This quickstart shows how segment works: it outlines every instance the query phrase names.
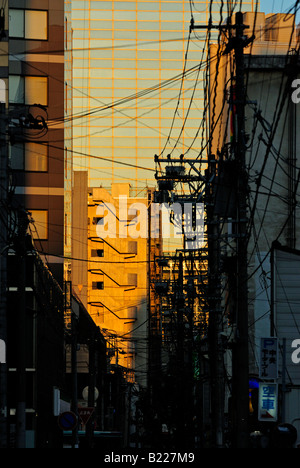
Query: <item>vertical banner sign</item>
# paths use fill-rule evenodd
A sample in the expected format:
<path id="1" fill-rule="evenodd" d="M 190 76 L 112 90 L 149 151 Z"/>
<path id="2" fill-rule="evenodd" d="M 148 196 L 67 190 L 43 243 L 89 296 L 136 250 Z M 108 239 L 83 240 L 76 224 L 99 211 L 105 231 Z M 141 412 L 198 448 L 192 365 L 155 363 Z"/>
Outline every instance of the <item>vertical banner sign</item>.
<path id="1" fill-rule="evenodd" d="M 264 380 L 278 380 L 278 339 L 274 337 L 268 338 L 261 338 L 260 359 L 260 370 L 259 377 Z"/>
<path id="2" fill-rule="evenodd" d="M 2 340 L 0 340 L 0 364 L 6 364 L 6 345 L 4 341 Z"/>
<path id="3" fill-rule="evenodd" d="M 277 422 L 278 418 L 278 384 L 270 383 L 259 383 L 259 399 L 258 412 L 259 410 L 258 419 L 259 421 L 270 422 Z"/>

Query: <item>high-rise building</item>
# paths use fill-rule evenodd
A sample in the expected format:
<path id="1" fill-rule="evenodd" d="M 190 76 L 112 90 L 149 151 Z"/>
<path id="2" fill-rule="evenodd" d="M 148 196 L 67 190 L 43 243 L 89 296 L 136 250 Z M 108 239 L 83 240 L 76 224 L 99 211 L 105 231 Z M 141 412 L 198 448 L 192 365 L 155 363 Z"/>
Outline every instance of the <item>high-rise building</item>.
<path id="1" fill-rule="evenodd" d="M 129 181 L 137 191 L 147 185 L 154 185 L 154 155 L 162 153 L 177 156 L 184 154 L 198 155 L 201 147 L 205 144 L 206 134 L 205 77 L 207 73 L 207 44 L 217 33 L 209 30 L 190 30 L 191 18 L 199 25 L 208 24 L 210 19 L 217 24 L 224 21 L 237 2 L 220 3 L 207 0 L 181 1 L 164 0 L 108 1 L 72 0 L 73 56 L 73 88 L 74 170 L 89 170 L 89 186 L 99 186 L 99 178 L 107 189 L 112 182 Z M 242 1 L 244 12 L 256 9 L 256 0 Z"/>

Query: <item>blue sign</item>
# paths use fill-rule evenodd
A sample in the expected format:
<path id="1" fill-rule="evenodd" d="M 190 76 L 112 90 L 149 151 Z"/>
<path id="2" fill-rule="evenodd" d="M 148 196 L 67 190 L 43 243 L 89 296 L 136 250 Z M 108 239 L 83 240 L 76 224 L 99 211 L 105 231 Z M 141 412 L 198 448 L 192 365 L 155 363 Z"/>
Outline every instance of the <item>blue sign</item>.
<path id="1" fill-rule="evenodd" d="M 260 359 L 260 370 L 259 377 L 264 380 L 278 380 L 278 339 L 275 337 L 270 337 L 268 338 L 261 338 Z"/>
<path id="2" fill-rule="evenodd" d="M 263 383 L 259 383 L 259 411 L 258 420 L 268 422 L 276 422 L 278 418 L 278 384 Z"/>
<path id="3" fill-rule="evenodd" d="M 72 412 L 66 412 L 62 414 L 61 414 L 58 419 L 58 423 L 61 429 L 67 431 L 69 430 L 70 431 L 74 430 L 77 426 L 78 422 L 78 419 L 76 415 Z"/>

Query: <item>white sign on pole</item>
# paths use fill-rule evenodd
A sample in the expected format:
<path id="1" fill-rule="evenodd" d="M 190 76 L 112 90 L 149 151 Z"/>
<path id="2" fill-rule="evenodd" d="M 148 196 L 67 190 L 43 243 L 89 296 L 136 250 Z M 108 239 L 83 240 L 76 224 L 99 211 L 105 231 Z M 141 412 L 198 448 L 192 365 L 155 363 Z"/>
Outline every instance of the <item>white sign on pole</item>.
<path id="1" fill-rule="evenodd" d="M 4 341 L 2 340 L 0 340 L 0 364 L 6 364 L 6 345 Z"/>
<path id="2" fill-rule="evenodd" d="M 258 419 L 259 421 L 270 422 L 277 422 L 278 418 L 278 384 L 270 383 L 259 383 L 259 397 L 258 412 L 259 410 Z"/>
<path id="3" fill-rule="evenodd" d="M 278 380 L 278 339 L 274 337 L 270 337 L 268 338 L 261 338 L 260 359 L 260 370 L 259 377 L 264 380 Z"/>

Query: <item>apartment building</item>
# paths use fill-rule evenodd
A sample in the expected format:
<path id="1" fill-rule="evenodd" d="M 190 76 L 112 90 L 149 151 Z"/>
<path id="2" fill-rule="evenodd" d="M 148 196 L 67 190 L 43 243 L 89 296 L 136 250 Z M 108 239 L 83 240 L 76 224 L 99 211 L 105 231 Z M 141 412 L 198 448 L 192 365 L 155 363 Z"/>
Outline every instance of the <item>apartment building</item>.
<path id="1" fill-rule="evenodd" d="M 110 347 L 111 364 L 121 366 L 127 374 L 128 379 L 132 382 L 136 381 L 144 385 L 147 381 L 148 346 L 150 314 L 150 310 L 154 313 L 155 304 L 151 300 L 150 267 L 154 266 L 154 251 L 159 255 L 160 242 L 159 238 L 150 240 L 148 235 L 142 236 L 144 227 L 138 218 L 142 211 L 148 215 L 148 209 L 151 204 L 151 196 L 146 190 L 138 197 L 132 195 L 129 184 L 113 184 L 110 192 L 103 188 L 88 188 L 88 172 L 74 172 L 73 204 L 73 241 L 72 279 L 74 291 L 81 299 L 95 322 L 101 329 Z M 126 210 L 120 204 L 126 200 Z"/>
<path id="2" fill-rule="evenodd" d="M 19 0 L 10 0 L 6 13 L 8 20 L 8 36 L 2 39 L 3 45 L 8 51 L 8 67 L 1 67 L 1 75 L 7 83 L 8 97 L 9 163 L 12 187 L 16 202 L 16 208 L 24 207 L 31 215 L 30 229 L 34 238 L 36 247 L 59 282 L 63 280 L 63 260 L 58 256 L 63 256 L 64 250 L 64 87 L 64 2 L 60 0 L 49 1 Z"/>
<path id="3" fill-rule="evenodd" d="M 62 389 L 64 370 L 64 298 L 62 290 L 64 241 L 64 28 L 64 1 L 9 0 L 1 10 L 1 57 L 0 62 L 1 100 L 6 106 L 1 110 L 2 134 L 2 160 L 6 162 L 6 186 L 5 206 L 7 243 L 3 252 L 7 253 L 7 274 L 5 314 L 1 314 L 1 328 L 6 328 L 7 352 L 7 368 L 5 372 L 5 388 L 1 387 L 1 404 L 3 404 L 3 395 L 7 395 L 5 411 L 1 413 L 1 422 L 5 414 L 6 425 L 1 434 L 2 439 L 9 436 L 11 446 L 22 447 L 56 445 L 61 437 L 55 420 L 52 406 L 54 385 Z M 33 252 L 30 238 L 39 254 Z M 52 362 L 53 367 L 44 365 L 46 360 Z M 48 419 L 48 427 L 44 418 Z"/>

